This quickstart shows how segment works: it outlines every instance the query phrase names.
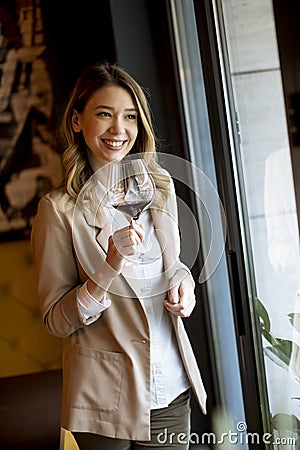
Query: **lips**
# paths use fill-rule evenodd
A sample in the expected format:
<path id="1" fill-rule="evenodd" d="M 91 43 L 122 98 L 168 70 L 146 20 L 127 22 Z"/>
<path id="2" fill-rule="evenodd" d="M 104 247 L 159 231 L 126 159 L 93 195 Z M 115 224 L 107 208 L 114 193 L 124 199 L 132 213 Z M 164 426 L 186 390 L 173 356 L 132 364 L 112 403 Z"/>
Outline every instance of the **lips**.
<path id="1" fill-rule="evenodd" d="M 102 140 L 104 143 L 106 145 L 115 149 L 121 149 L 127 141 L 125 140 L 121 141 L 117 141 L 113 140 L 102 139 Z"/>

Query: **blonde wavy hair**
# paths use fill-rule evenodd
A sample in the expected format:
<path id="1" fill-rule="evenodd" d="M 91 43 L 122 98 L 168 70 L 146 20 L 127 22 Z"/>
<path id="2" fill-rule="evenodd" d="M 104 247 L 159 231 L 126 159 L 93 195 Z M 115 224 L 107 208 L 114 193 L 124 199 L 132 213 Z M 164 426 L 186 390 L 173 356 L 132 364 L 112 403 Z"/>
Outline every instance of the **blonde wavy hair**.
<path id="1" fill-rule="evenodd" d="M 76 200 L 82 188 L 91 177 L 93 175 L 93 171 L 89 162 L 86 146 L 82 133 L 74 132 L 72 124 L 72 119 L 74 110 L 81 114 L 90 99 L 96 91 L 104 87 L 113 86 L 117 86 L 126 90 L 131 96 L 138 110 L 138 134 L 134 145 L 130 153 L 133 154 L 137 153 L 142 154 L 154 179 L 159 194 L 155 204 L 161 208 L 167 197 L 170 190 L 170 178 L 157 162 L 157 154 L 156 149 L 157 141 L 154 131 L 151 112 L 146 95 L 142 87 L 122 68 L 116 64 L 104 63 L 97 63 L 88 67 L 78 79 L 72 91 L 63 115 L 59 130 L 59 135 L 61 144 L 64 150 L 62 158 L 63 166 L 65 174 L 65 188 L 70 197 Z"/>

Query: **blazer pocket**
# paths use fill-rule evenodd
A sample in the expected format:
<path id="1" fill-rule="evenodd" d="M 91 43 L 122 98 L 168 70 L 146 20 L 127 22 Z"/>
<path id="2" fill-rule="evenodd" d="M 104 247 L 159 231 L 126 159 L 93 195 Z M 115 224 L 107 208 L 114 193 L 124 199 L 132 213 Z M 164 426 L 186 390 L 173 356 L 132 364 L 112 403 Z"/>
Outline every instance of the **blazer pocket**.
<path id="1" fill-rule="evenodd" d="M 70 348 L 66 359 L 64 387 L 67 398 L 67 402 L 74 408 L 90 410 L 96 410 L 110 413 L 118 410 L 119 406 L 125 366 L 125 355 L 120 353 L 98 350 L 76 344 Z"/>

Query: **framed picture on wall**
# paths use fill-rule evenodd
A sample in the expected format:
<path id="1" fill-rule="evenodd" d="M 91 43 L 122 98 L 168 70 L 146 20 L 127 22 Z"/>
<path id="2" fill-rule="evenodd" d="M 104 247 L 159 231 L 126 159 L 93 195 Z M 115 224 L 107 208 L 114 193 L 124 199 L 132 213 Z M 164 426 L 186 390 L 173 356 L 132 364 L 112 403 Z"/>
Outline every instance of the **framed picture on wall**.
<path id="1" fill-rule="evenodd" d="M 27 239 L 30 233 L 32 221 L 36 213 L 39 198 L 62 181 L 62 167 L 60 155 L 55 151 L 53 137 L 53 93 L 51 80 L 48 70 L 42 16 L 38 0 L 0 0 L 0 146 L 0 241 L 20 239 Z"/>

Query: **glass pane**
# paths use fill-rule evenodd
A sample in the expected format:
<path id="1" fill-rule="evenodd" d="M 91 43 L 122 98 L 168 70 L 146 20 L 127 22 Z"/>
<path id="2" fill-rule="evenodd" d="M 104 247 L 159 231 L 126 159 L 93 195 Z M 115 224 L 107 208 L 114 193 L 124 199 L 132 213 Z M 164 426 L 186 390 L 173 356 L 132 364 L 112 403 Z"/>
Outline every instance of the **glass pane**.
<path id="1" fill-rule="evenodd" d="M 205 283 L 208 293 L 209 301 L 208 308 L 211 322 L 212 342 L 214 347 L 212 351 L 215 357 L 217 374 L 217 384 L 216 388 L 219 392 L 221 408 L 217 411 L 213 420 L 216 424 L 216 432 L 215 438 L 220 437 L 222 432 L 230 430 L 236 431 L 240 423 L 245 423 L 244 408 L 232 307 L 226 260 L 223 251 L 225 246 L 224 239 L 225 228 L 223 211 L 216 189 L 216 177 L 205 91 L 194 8 L 192 0 L 172 0 L 171 4 L 172 18 L 174 28 L 179 72 L 189 150 L 191 160 L 192 176 L 194 191 L 199 193 L 198 204 L 198 218 L 202 250 L 205 260 L 212 256 L 209 262 L 201 273 L 199 283 Z M 248 448 L 245 443 L 240 443 L 240 449 Z M 212 236 L 220 242 L 211 242 Z M 207 443 L 203 435 L 203 443 Z"/>
<path id="2" fill-rule="evenodd" d="M 256 304 L 262 327 L 262 337 L 270 410 L 275 437 L 281 439 L 274 448 L 296 448 L 295 440 L 299 426 L 300 386 L 300 362 L 299 291 L 300 269 L 298 228 L 292 170 L 283 93 L 272 4 L 271 0 L 242 2 L 238 0 L 221 0 L 214 2 L 220 33 L 220 48 L 224 71 L 224 85 L 227 92 L 231 90 L 228 96 L 229 111 L 228 115 L 232 117 L 237 113 L 240 136 L 240 145 L 234 147 L 232 157 L 237 163 L 237 189 L 244 190 L 245 205 L 240 205 L 241 223 L 246 222 L 250 235 L 248 245 L 251 249 L 251 255 L 258 298 Z M 230 132 L 237 134 L 235 126 Z"/>

